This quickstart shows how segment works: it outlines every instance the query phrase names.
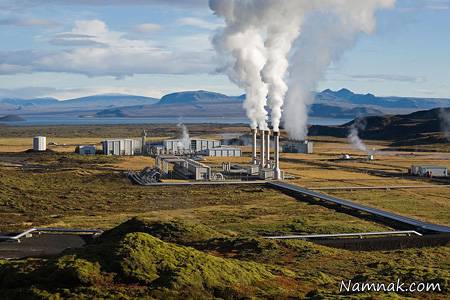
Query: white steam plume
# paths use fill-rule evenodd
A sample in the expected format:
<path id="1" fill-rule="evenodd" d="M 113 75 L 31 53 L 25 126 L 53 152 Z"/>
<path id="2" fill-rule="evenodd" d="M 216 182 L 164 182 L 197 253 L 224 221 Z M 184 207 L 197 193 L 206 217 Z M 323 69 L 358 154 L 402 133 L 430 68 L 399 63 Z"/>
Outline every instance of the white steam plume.
<path id="1" fill-rule="evenodd" d="M 445 136 L 448 142 L 449 141 L 450 143 L 450 108 L 441 108 L 439 111 L 439 117 L 440 121 L 441 129 L 444 133 Z"/>
<path id="2" fill-rule="evenodd" d="M 359 135 L 359 131 L 365 129 L 366 125 L 366 124 L 364 120 L 364 119 L 357 118 L 359 119 L 356 119 L 352 125 L 351 124 L 350 131 L 348 137 L 349 142 L 351 143 L 354 148 L 361 151 L 368 152 L 368 149 L 364 142 L 360 139 Z"/>
<path id="3" fill-rule="evenodd" d="M 259 6 L 255 3 L 248 3 L 248 9 L 236 9 L 235 4 L 243 1 L 232 1 L 210 0 L 209 3 L 211 9 L 219 16 L 225 19 L 226 26 L 223 30 L 217 33 L 213 40 L 214 47 L 219 54 L 229 56 L 231 60 L 226 68 L 226 72 L 231 80 L 246 91 L 246 98 L 244 102 L 244 107 L 251 122 L 251 128 L 267 129 L 267 112 L 265 108 L 266 104 L 267 86 L 262 80 L 261 76 L 261 72 L 267 60 L 262 33 L 257 27 L 251 25 L 257 18 L 257 14 L 251 13 L 252 9 L 256 10 Z"/>
<path id="4" fill-rule="evenodd" d="M 226 27 L 213 38 L 214 45 L 219 54 L 232 56 L 232 61 L 226 70 L 230 78 L 246 90 L 247 96 L 245 106 L 253 128 L 266 120 L 267 114 L 264 107 L 267 101 L 262 98 L 268 97 L 274 129 L 278 129 L 281 117 L 282 107 L 284 108 L 285 126 L 291 138 L 304 139 L 307 133 L 306 127 L 308 107 L 313 101 L 311 93 L 331 63 L 338 60 L 344 51 L 353 45 L 359 32 L 370 34 L 375 26 L 375 13 L 378 9 L 392 6 L 396 0 L 244 0 L 209 0 L 210 7 L 216 14 L 225 20 Z M 287 87 L 285 80 L 286 70 L 289 70 L 289 89 L 286 95 Z M 297 40 L 294 54 L 289 57 L 293 44 Z"/>
<path id="5" fill-rule="evenodd" d="M 322 78 L 328 67 L 334 62 L 338 61 L 345 51 L 352 47 L 355 43 L 359 33 L 371 34 L 375 27 L 375 14 L 378 9 L 391 7 L 396 0 L 315 0 L 316 8 L 304 24 L 302 36 L 299 38 L 296 50 L 291 57 L 289 87 L 284 108 L 285 114 L 285 127 L 291 138 L 301 140 L 307 136 L 307 121 L 309 105 L 315 100 L 312 91 L 316 90 L 316 85 Z"/>
<path id="6" fill-rule="evenodd" d="M 180 149 L 185 150 L 190 149 L 190 138 L 189 133 L 187 127 L 181 122 L 176 125 L 181 129 L 181 134 L 180 141 L 177 146 Z"/>

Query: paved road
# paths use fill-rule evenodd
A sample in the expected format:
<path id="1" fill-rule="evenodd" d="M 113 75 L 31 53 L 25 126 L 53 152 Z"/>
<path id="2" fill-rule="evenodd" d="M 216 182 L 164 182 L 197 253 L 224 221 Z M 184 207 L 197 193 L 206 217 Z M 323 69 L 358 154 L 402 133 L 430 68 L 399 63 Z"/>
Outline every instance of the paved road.
<path id="1" fill-rule="evenodd" d="M 413 228 L 418 231 L 424 233 L 450 233 L 450 227 L 446 226 L 423 222 L 418 220 L 400 215 L 364 205 L 355 203 L 350 201 L 331 196 L 317 192 L 288 183 L 279 181 L 270 181 L 268 185 L 278 189 L 312 197 L 328 202 L 336 204 L 359 211 L 361 211 L 406 225 Z"/>
<path id="2" fill-rule="evenodd" d="M 310 190 L 320 191 L 331 190 L 377 190 L 377 189 L 381 190 L 402 189 L 415 189 L 436 188 L 449 188 L 450 186 L 450 185 L 411 185 L 407 186 L 355 186 L 333 187 L 309 187 Z"/>
<path id="3" fill-rule="evenodd" d="M 85 238 L 90 238 L 90 236 L 63 234 L 35 234 L 30 238 L 23 238 L 20 243 L 13 241 L 0 241 L 0 259 L 16 259 L 28 257 L 42 257 L 56 255 L 69 248 L 77 248 L 82 247 L 85 243 Z"/>

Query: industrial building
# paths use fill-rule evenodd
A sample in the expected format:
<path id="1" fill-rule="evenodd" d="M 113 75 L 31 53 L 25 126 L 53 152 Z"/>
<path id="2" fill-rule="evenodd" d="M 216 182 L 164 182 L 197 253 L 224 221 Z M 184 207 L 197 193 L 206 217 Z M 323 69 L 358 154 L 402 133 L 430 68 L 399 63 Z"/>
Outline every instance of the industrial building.
<path id="1" fill-rule="evenodd" d="M 185 141 L 181 139 L 171 139 L 169 140 L 164 140 L 162 146 L 164 153 L 166 154 L 181 155 L 191 153 L 190 143 L 190 139 Z"/>
<path id="2" fill-rule="evenodd" d="M 283 147 L 283 152 L 288 153 L 295 153 L 312 154 L 313 152 L 313 142 L 307 141 L 301 141 L 289 140 Z"/>
<path id="3" fill-rule="evenodd" d="M 181 158 L 176 156 L 165 155 L 161 155 L 156 157 L 156 166 L 161 170 L 163 175 L 169 174 L 169 164 L 173 164 L 173 173 L 176 177 L 180 177 L 184 179 L 205 180 L 209 180 L 212 178 L 212 174 L 211 167 L 199 162 L 192 159 L 185 158 Z"/>
<path id="4" fill-rule="evenodd" d="M 221 142 L 217 140 L 194 138 L 190 139 L 173 139 L 165 140 L 161 143 L 148 144 L 144 147 L 146 153 L 156 155 L 160 155 L 164 154 L 169 155 L 176 155 L 197 154 L 198 152 L 212 148 L 217 148 L 221 146 Z"/>
<path id="5" fill-rule="evenodd" d="M 33 150 L 36 151 L 46 151 L 47 144 L 45 136 L 37 136 L 33 138 Z"/>
<path id="6" fill-rule="evenodd" d="M 412 165 L 410 171 L 411 174 L 413 175 L 425 177 L 447 177 L 448 175 L 448 168 L 444 166 L 421 165 Z"/>
<path id="7" fill-rule="evenodd" d="M 242 152 L 240 148 L 222 147 L 219 147 L 215 148 L 210 148 L 203 150 L 197 153 L 200 155 L 215 157 L 240 157 L 242 156 Z"/>
<path id="8" fill-rule="evenodd" d="M 204 150 L 213 148 L 217 148 L 221 146 L 221 142 L 217 140 L 212 140 L 195 138 L 194 139 L 190 139 L 190 149 L 195 152 L 198 152 Z"/>
<path id="9" fill-rule="evenodd" d="M 75 152 L 81 155 L 95 155 L 96 153 L 96 147 L 93 145 L 81 145 L 76 147 Z"/>

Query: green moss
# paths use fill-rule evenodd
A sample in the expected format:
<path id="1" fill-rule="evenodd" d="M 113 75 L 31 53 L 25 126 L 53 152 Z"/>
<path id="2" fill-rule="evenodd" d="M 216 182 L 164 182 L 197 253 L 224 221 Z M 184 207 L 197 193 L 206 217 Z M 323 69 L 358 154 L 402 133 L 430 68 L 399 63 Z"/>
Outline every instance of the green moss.
<path id="1" fill-rule="evenodd" d="M 78 258 L 74 255 L 66 255 L 57 260 L 50 268 L 53 271 L 50 275 L 50 277 L 63 283 L 71 285 L 93 285 L 103 280 L 103 277 L 101 273 L 99 263 L 94 263 L 87 260 Z"/>
<path id="2" fill-rule="evenodd" d="M 117 254 L 120 258 L 120 269 L 124 276 L 130 280 L 175 289 L 191 286 L 209 290 L 239 285 L 251 285 L 257 282 L 275 277 L 271 268 L 260 264 L 229 259 L 225 259 L 206 254 L 192 248 L 179 246 L 164 242 L 154 237 L 144 233 L 132 233 L 126 235 L 119 248 Z"/>
<path id="3" fill-rule="evenodd" d="M 111 230 L 103 234 L 103 238 L 109 239 L 116 237 L 123 237 L 126 233 L 137 232 L 144 232 L 156 237 L 167 242 L 170 242 L 187 245 L 199 241 L 208 240 L 214 238 L 221 237 L 224 235 L 206 226 L 201 224 L 177 220 L 165 221 L 151 221 L 140 218 L 134 218 L 125 222 Z"/>

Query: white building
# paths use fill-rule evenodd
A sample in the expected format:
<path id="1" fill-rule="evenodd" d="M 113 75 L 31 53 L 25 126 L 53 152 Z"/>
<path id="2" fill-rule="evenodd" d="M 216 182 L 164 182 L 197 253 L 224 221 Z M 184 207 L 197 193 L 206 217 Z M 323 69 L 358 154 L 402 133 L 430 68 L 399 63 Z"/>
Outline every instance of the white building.
<path id="1" fill-rule="evenodd" d="M 83 155 L 95 155 L 96 153 L 96 147 L 92 145 L 79 145 L 81 146 L 77 146 L 76 151 L 78 154 Z"/>
<path id="2" fill-rule="evenodd" d="M 313 152 L 313 142 L 307 141 L 301 141 L 289 140 L 283 147 L 283 152 L 288 153 L 295 153 L 312 154 Z"/>
<path id="3" fill-rule="evenodd" d="M 216 148 L 221 146 L 221 142 L 217 140 L 202 139 L 196 138 L 192 138 L 194 139 L 190 139 L 190 149 L 195 152 L 198 152 L 207 149 Z"/>
<path id="4" fill-rule="evenodd" d="M 437 177 L 447 177 L 448 175 L 448 168 L 444 166 L 423 165 L 412 165 L 410 171 L 412 175 L 422 176 Z"/>
<path id="5" fill-rule="evenodd" d="M 206 156 L 223 157 L 238 157 L 242 156 L 242 152 L 240 148 L 220 147 L 216 147 L 218 148 L 209 148 L 198 152 L 198 154 Z"/>
<path id="6" fill-rule="evenodd" d="M 112 139 L 108 140 L 102 141 L 102 144 L 103 154 L 108 155 L 134 155 L 135 145 L 135 140 L 131 139 Z"/>
<path id="7" fill-rule="evenodd" d="M 221 142 L 217 140 L 201 139 L 197 138 L 187 139 L 189 140 L 177 139 L 163 140 L 163 147 L 165 154 L 169 154 L 180 155 L 192 153 L 197 153 L 203 150 L 220 147 L 221 146 Z M 151 151 L 154 152 L 156 151 Z"/>
<path id="8" fill-rule="evenodd" d="M 37 136 L 33 138 L 33 150 L 36 151 L 46 151 L 46 147 L 47 145 L 46 141 L 46 137 L 42 136 Z"/>
<path id="9" fill-rule="evenodd" d="M 181 139 L 172 139 L 168 140 L 164 140 L 163 143 L 163 147 L 165 151 L 166 154 L 178 154 L 178 155 L 190 153 L 191 152 L 190 147 L 190 141 L 185 141 Z"/>

